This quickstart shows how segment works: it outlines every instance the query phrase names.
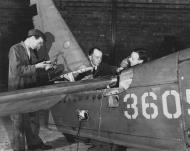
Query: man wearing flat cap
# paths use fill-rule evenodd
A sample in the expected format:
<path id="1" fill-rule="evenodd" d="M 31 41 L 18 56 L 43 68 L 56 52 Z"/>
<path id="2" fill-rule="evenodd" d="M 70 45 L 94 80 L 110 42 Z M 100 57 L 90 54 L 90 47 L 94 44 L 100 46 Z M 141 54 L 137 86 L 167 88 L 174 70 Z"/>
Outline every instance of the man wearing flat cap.
<path id="1" fill-rule="evenodd" d="M 50 62 L 51 61 L 45 61 L 39 62 L 36 51 L 38 51 L 42 46 L 45 40 L 45 36 L 44 35 L 40 30 L 36 29 L 31 29 L 33 30 L 29 30 L 26 40 L 14 45 L 10 48 L 9 55 L 9 66 L 8 89 L 11 90 L 16 90 L 25 88 L 29 88 L 33 87 L 37 85 L 37 73 L 41 70 L 47 70 L 51 68 L 52 66 Z M 12 146 L 14 151 L 25 151 L 25 139 L 27 142 L 27 148 L 30 150 L 41 149 L 45 150 L 51 148 L 51 146 L 47 145 L 46 146 L 35 131 L 39 131 L 38 130 L 34 130 L 34 126 L 32 129 L 31 115 L 34 119 L 38 119 L 34 122 L 39 129 L 39 122 L 38 114 L 36 113 L 26 113 L 24 114 L 19 114 L 11 115 L 11 119 L 13 123 L 13 131 Z"/>

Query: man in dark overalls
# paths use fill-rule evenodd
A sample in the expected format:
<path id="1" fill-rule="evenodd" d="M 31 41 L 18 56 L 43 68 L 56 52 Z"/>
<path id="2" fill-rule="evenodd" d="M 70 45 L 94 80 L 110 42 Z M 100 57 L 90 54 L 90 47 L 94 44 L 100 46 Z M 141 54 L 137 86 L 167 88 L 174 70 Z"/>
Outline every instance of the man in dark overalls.
<path id="1" fill-rule="evenodd" d="M 39 62 L 34 51 L 38 51 L 42 46 L 45 40 L 45 36 L 44 35 L 41 31 L 36 29 L 33 29 L 28 32 L 28 36 L 24 41 L 14 45 L 10 48 L 9 55 L 9 70 L 8 87 L 9 91 L 14 90 L 33 87 L 37 85 L 37 73 L 41 70 L 47 70 L 52 67 L 50 61 L 47 61 Z M 11 119 L 13 123 L 13 131 L 12 146 L 14 151 L 24 151 L 25 149 L 25 138 L 27 142 L 27 146 L 29 150 L 42 149 L 44 150 L 52 148 L 48 145 L 45 145 L 38 135 L 39 129 L 39 116 L 37 112 L 35 113 L 31 113 L 19 114 L 11 115 Z M 37 126 L 32 128 L 31 116 L 36 119 L 35 123 L 36 125 Z"/>

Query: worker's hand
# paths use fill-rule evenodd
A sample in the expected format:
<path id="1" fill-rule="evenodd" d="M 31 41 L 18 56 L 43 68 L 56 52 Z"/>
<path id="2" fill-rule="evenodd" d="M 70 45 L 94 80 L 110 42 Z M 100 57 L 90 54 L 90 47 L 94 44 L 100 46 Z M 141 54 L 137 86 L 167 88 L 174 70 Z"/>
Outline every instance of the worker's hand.
<path id="1" fill-rule="evenodd" d="M 119 73 L 125 68 L 121 67 L 118 67 L 116 70 L 117 73 Z"/>
<path id="2" fill-rule="evenodd" d="M 38 63 L 34 66 L 38 69 L 43 69 L 48 70 L 52 68 L 53 66 L 51 63 L 51 61 L 45 61 Z"/>
<path id="3" fill-rule="evenodd" d="M 46 63 L 45 69 L 46 71 L 53 68 L 53 64 L 49 63 L 47 65 Z"/>
<path id="4" fill-rule="evenodd" d="M 35 64 L 35 68 L 38 69 L 44 69 L 46 65 L 44 62 L 45 61 Z"/>
<path id="5" fill-rule="evenodd" d="M 45 64 L 52 64 L 52 63 L 49 59 L 48 61 L 44 61 Z"/>
<path id="6" fill-rule="evenodd" d="M 129 58 L 130 57 L 123 59 L 120 65 L 121 68 L 127 68 L 129 65 L 129 61 L 130 63 Z"/>
<path id="7" fill-rule="evenodd" d="M 86 65 L 82 65 L 78 68 L 77 73 L 79 74 L 85 72 L 87 67 Z"/>

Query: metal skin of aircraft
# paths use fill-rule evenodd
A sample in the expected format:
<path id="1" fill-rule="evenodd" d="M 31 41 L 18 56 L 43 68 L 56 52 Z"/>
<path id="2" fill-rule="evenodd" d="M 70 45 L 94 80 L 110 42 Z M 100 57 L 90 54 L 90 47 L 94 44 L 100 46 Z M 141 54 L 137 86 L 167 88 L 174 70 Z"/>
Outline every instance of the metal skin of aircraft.
<path id="1" fill-rule="evenodd" d="M 61 131 L 68 134 L 75 135 L 78 133 L 81 137 L 85 137 L 101 141 L 120 145 L 128 147 L 127 151 L 135 150 L 144 151 L 142 150 L 151 151 L 185 151 L 189 149 L 190 137 L 190 122 L 189 118 L 190 114 L 190 62 L 190 49 L 186 49 L 151 62 L 143 64 L 122 72 L 119 76 L 120 81 L 118 87 L 94 90 L 82 91 L 66 95 L 64 99 L 54 106 L 51 110 L 55 124 L 58 128 Z M 80 120 L 77 115 L 78 111 L 83 112 L 84 120 Z M 122 90 L 123 87 L 127 87 L 126 88 Z"/>
<path id="2" fill-rule="evenodd" d="M 99 79 L 85 80 L 73 82 L 65 82 L 34 88 L 20 90 L 9 92 L 4 92 L 0 94 L 0 115 L 2 116 L 17 113 L 36 111 L 40 109 L 50 109 L 53 119 L 48 123 L 56 125 L 57 129 L 66 134 L 88 138 L 100 141 L 119 145 L 126 146 L 128 151 L 159 151 L 186 151 L 189 149 L 190 137 L 190 86 L 190 48 L 167 56 L 123 71 L 119 76 L 119 84 L 116 84 L 117 77 L 106 77 Z M 112 85 L 112 88 L 107 88 L 108 85 Z"/>
<path id="3" fill-rule="evenodd" d="M 186 49 L 153 61 L 143 64 L 134 67 L 123 71 L 120 75 L 112 77 L 104 77 L 99 79 L 85 80 L 73 82 L 66 82 L 33 88 L 0 93 L 0 116 L 4 116 L 17 113 L 33 112 L 42 109 L 50 109 L 53 120 L 49 121 L 49 124 L 54 124 L 62 133 L 70 135 L 84 137 L 100 141 L 119 145 L 127 147 L 127 151 L 185 151 L 189 150 L 190 142 L 190 122 L 189 118 L 190 114 L 190 49 Z M 34 19 L 34 23 L 35 27 L 45 32 L 51 33 L 55 39 L 50 49 L 49 54 L 50 60 L 56 60 L 58 64 L 63 64 L 66 70 L 76 71 L 82 65 L 90 66 L 88 61 L 51 0 L 31 0 L 31 4 L 37 3 L 38 15 Z"/>

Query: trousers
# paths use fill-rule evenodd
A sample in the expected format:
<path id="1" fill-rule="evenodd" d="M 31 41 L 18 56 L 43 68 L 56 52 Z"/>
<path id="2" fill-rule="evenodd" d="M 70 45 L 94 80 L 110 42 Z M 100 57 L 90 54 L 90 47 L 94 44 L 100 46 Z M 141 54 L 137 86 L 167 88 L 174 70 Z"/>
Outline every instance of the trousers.
<path id="1" fill-rule="evenodd" d="M 28 146 L 39 145 L 43 143 L 40 137 L 39 136 L 39 131 L 40 127 L 39 120 L 39 114 L 38 112 L 34 112 L 32 113 L 28 113 L 11 115 L 13 133 L 12 135 L 12 139 L 11 144 L 14 151 L 25 151 L 26 146 Z"/>

